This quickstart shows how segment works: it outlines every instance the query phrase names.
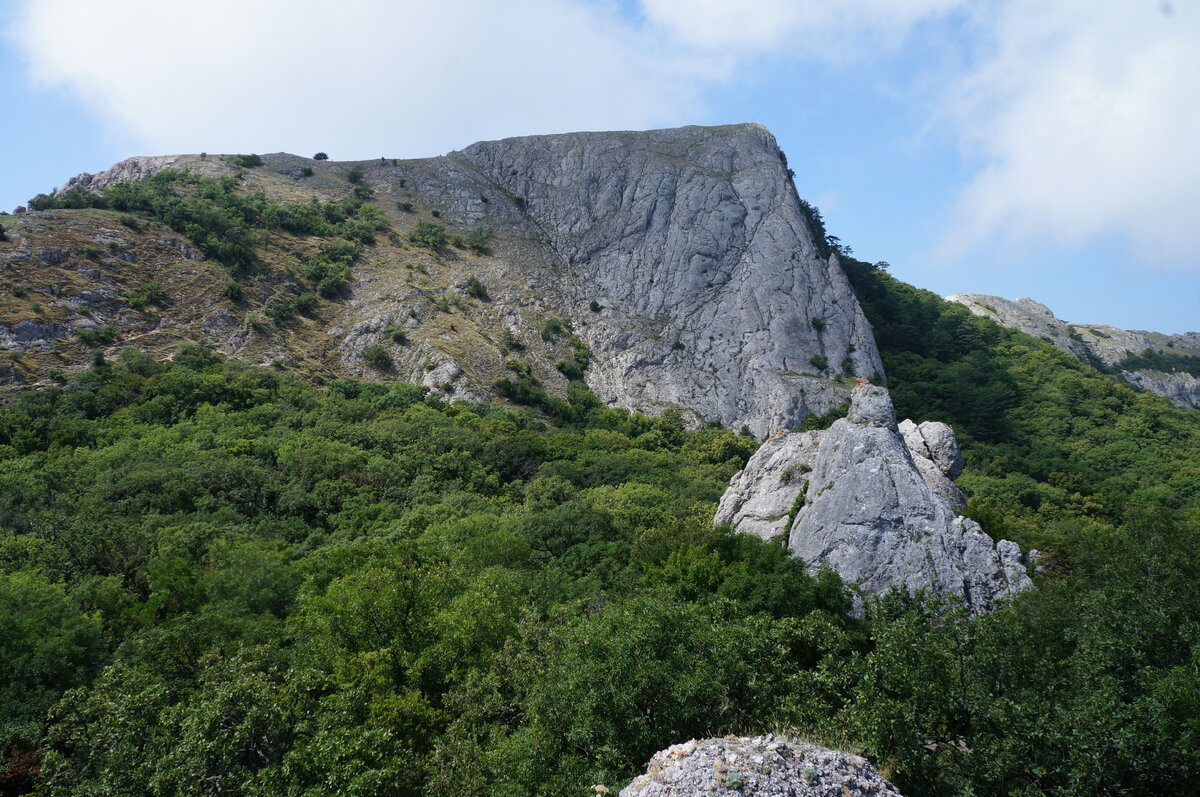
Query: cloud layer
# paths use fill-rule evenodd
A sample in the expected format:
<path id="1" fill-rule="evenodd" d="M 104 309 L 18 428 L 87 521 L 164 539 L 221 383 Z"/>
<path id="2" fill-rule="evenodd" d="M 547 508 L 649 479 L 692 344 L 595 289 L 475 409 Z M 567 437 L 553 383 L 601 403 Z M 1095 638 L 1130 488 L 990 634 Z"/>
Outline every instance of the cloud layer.
<path id="1" fill-rule="evenodd" d="M 1100 8 L 1093 2 L 1013 0 L 987 16 L 980 58 L 970 72 L 951 84 L 943 105 L 944 119 L 957 129 L 969 157 L 980 165 L 977 174 L 962 191 L 950 229 L 942 243 L 944 253 L 954 257 L 982 246 L 1046 242 L 1071 248 L 1095 240 L 1125 237 L 1142 260 L 1164 267 L 1200 271 L 1200 154 L 1196 153 L 1200 136 L 1200 13 L 1190 3 L 1186 10 L 1151 3 L 1111 2 Z"/>

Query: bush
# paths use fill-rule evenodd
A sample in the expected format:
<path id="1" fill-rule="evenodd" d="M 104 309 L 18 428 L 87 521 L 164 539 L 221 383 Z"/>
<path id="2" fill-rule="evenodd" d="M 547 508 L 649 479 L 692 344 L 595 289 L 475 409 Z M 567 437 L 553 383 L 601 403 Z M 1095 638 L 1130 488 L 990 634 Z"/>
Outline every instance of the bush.
<path id="1" fill-rule="evenodd" d="M 569 324 L 565 319 L 556 317 L 549 317 L 543 324 L 540 330 L 540 336 L 545 340 L 551 340 L 567 332 L 569 328 Z"/>
<path id="2" fill-rule="evenodd" d="M 301 174 L 304 179 L 305 178 L 311 177 L 315 174 L 311 167 L 306 166 L 301 168 Z"/>
<path id="3" fill-rule="evenodd" d="M 141 309 L 150 304 L 161 304 L 166 300 L 167 296 L 161 283 L 152 281 L 142 285 L 138 288 L 125 291 L 124 295 L 130 306 L 136 309 Z"/>
<path id="4" fill-rule="evenodd" d="M 323 161 L 328 160 L 328 155 L 324 152 L 317 152 L 313 157 L 314 160 Z"/>
<path id="5" fill-rule="evenodd" d="M 9 241 L 11 240 L 7 234 L 6 230 L 3 225 L 0 225 L 0 241 Z"/>
<path id="6" fill-rule="evenodd" d="M 236 282 L 230 281 L 225 284 L 222 293 L 226 298 L 235 303 L 240 302 L 244 296 L 244 292 L 242 286 Z"/>
<path id="7" fill-rule="evenodd" d="M 358 167 L 352 167 L 346 174 L 346 178 L 350 183 L 355 184 L 361 183 L 363 180 L 365 175 L 363 170 Z"/>
<path id="8" fill-rule="evenodd" d="M 408 213 L 413 213 L 415 208 L 414 205 L 411 201 L 397 201 L 397 208 L 403 212 Z"/>
<path id="9" fill-rule="evenodd" d="M 600 312 L 603 308 L 597 300 L 592 300 L 589 306 L 591 311 L 594 313 Z"/>
<path id="10" fill-rule="evenodd" d="M 354 188 L 353 192 L 354 198 L 365 201 L 371 199 L 375 193 L 374 189 L 368 186 L 363 185 L 359 185 Z"/>
<path id="11" fill-rule="evenodd" d="M 142 228 L 142 223 L 135 217 L 129 214 L 122 214 L 119 218 L 120 223 L 130 229 L 136 231 L 140 231 Z M 110 250 L 113 248 L 113 242 L 110 242 L 109 246 Z"/>
<path id="12" fill-rule="evenodd" d="M 246 324 L 255 330 L 262 331 L 270 326 L 270 322 L 268 318 L 261 313 L 256 311 L 250 311 L 245 317 Z"/>
<path id="13" fill-rule="evenodd" d="M 492 234 L 490 230 L 485 228 L 476 228 L 467 233 L 464 240 L 467 246 L 477 254 L 483 255 L 490 253 L 490 241 Z"/>
<path id="14" fill-rule="evenodd" d="M 407 342 L 407 336 L 405 331 L 402 327 L 395 325 L 391 325 L 388 329 L 388 334 L 394 343 L 399 344 L 403 344 Z"/>
<path id="15" fill-rule="evenodd" d="M 818 371 L 824 371 L 828 366 L 827 358 L 823 355 L 819 354 L 815 354 L 810 358 L 810 362 Z"/>
<path id="16" fill-rule="evenodd" d="M 260 156 L 255 154 L 244 155 L 240 154 L 232 157 L 230 162 L 233 166 L 241 168 L 252 168 L 261 166 L 263 162 Z"/>
<path id="17" fill-rule="evenodd" d="M 82 246 L 82 254 L 89 259 L 96 259 L 101 255 L 103 251 L 100 247 L 89 245 Z"/>
<path id="18" fill-rule="evenodd" d="M 472 276 L 467 279 L 467 294 L 482 301 L 489 301 L 490 299 L 487 289 L 476 277 Z"/>
<path id="19" fill-rule="evenodd" d="M 364 349 L 362 353 L 363 360 L 369 365 L 379 370 L 388 370 L 393 364 L 393 359 L 385 347 L 379 344 L 375 344 Z"/>
<path id="20" fill-rule="evenodd" d="M 435 252 L 441 251 L 448 244 L 448 238 L 446 234 L 446 229 L 443 225 L 419 220 L 416 227 L 410 234 L 410 241 L 416 244 L 430 249 Z"/>

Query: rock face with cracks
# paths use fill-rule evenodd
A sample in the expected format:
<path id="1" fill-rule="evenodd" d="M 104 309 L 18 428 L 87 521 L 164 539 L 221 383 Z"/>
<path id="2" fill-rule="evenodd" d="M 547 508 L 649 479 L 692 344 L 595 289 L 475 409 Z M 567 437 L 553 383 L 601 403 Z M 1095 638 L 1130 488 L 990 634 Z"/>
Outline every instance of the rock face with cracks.
<path id="1" fill-rule="evenodd" d="M 871 330 L 836 259 L 821 260 L 801 212 L 799 200 L 773 136 L 760 125 L 744 124 L 713 128 L 690 127 L 635 133 L 587 133 L 520 138 L 475 144 L 447 157 L 467 164 L 517 198 L 561 261 L 555 288 L 571 317 L 589 317 L 589 325 L 580 332 L 596 360 L 586 379 L 605 402 L 646 411 L 673 404 L 735 429 L 745 424 L 759 438 L 843 403 L 850 386 L 833 378 L 883 374 Z"/>
<path id="2" fill-rule="evenodd" d="M 811 744 L 791 741 L 770 735 L 750 738 L 730 737 L 690 741 L 670 747 L 653 755 L 645 775 L 639 776 L 620 792 L 620 797 L 692 797 L 696 795 L 741 795 L 745 797 L 900 797 L 900 793 L 864 758 Z"/>
<path id="3" fill-rule="evenodd" d="M 813 462 L 804 501 L 790 530 L 788 547 L 812 568 L 827 564 L 860 593 L 881 594 L 900 584 L 914 590 L 925 588 L 940 596 L 959 599 L 974 613 L 991 610 L 998 601 L 1031 585 L 1019 548 L 1010 541 L 993 542 L 974 521 L 960 516 L 926 484 L 897 425 L 890 399 L 885 389 L 862 382 L 853 392 L 850 413 L 830 427 Z"/>

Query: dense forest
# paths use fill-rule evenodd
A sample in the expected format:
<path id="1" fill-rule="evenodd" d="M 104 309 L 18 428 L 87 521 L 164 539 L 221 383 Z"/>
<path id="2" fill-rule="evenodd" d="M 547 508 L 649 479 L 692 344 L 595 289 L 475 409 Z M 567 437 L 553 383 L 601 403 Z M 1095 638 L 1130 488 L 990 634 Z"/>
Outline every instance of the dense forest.
<path id="1" fill-rule="evenodd" d="M 1188 793 L 1200 772 L 1200 418 L 1116 381 L 1028 336 L 1006 330 L 848 256 L 842 262 L 876 332 L 898 416 L 951 422 L 964 446 L 969 513 L 991 533 L 1045 551 L 1036 589 L 977 619 L 923 595 L 892 594 L 869 604 L 863 620 L 848 617 L 849 595 L 830 570 L 813 576 L 782 547 L 710 525 L 718 497 L 758 444 L 721 427 L 686 431 L 677 413 L 655 418 L 605 408 L 577 381 L 564 402 L 519 379 L 502 388 L 520 405 L 447 404 L 418 386 L 346 380 L 318 387 L 187 344 L 165 365 L 129 347 L 60 388 L 27 394 L 0 415 L 0 779 L 4 794 L 120 794 L 585 795 L 598 783 L 616 792 L 660 749 L 691 737 L 771 730 L 863 752 L 908 795 Z"/>

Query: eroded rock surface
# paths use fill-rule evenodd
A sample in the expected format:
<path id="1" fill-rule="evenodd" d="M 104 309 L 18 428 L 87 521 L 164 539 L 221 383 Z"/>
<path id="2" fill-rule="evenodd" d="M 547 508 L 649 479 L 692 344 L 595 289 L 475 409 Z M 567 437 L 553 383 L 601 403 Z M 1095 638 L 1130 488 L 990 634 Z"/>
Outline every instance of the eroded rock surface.
<path id="1" fill-rule="evenodd" d="M 793 510 L 798 511 L 797 500 L 806 488 L 821 444 L 827 433 L 823 430 L 799 433 L 782 431 L 771 436 L 750 459 L 744 469 L 736 474 L 721 499 L 714 520 L 714 525 L 729 523 L 738 533 L 748 533 L 768 540 L 787 535 Z M 966 507 L 965 497 L 952 480 L 962 473 L 963 461 L 953 430 L 946 424 L 932 421 L 917 425 L 906 419 L 897 425 L 919 474 L 929 488 L 959 513 Z M 890 401 L 885 409 L 880 403 L 879 412 L 890 413 Z M 856 414 L 861 415 L 864 409 L 856 408 Z"/>
<path id="2" fill-rule="evenodd" d="M 596 359 L 586 378 L 596 394 L 611 404 L 652 411 L 666 405 L 688 407 L 701 417 L 738 429 L 744 423 L 758 437 L 796 425 L 810 413 L 826 411 L 844 401 L 850 385 L 831 379 L 838 376 L 870 377 L 883 371 L 868 324 L 836 259 L 827 262 L 818 257 L 774 137 L 758 124 L 710 128 L 691 127 L 635 133 L 587 133 L 519 138 L 475 144 L 447 157 L 469 165 L 516 198 L 562 262 L 553 286 L 571 317 L 589 319 L 581 334 Z"/>
<path id="3" fill-rule="evenodd" d="M 788 547 L 814 570 L 827 563 L 850 585 L 862 593 L 881 594 L 900 584 L 912 589 L 927 588 L 938 595 L 959 599 L 974 613 L 992 609 L 997 601 L 1031 585 L 1017 546 L 1004 540 L 997 544 L 972 520 L 956 515 L 952 507 L 926 484 L 896 423 L 890 399 L 883 388 L 864 383 L 855 388 L 848 417 L 835 422 L 824 437 L 812 467 L 805 498 L 790 531 Z"/>
<path id="4" fill-rule="evenodd" d="M 697 795 L 741 795 L 751 797 L 900 797 L 900 793 L 864 758 L 815 745 L 769 735 L 750 738 L 734 737 L 694 740 L 672 746 L 655 754 L 649 763 L 646 774 L 639 776 L 620 792 L 620 797 L 693 797 Z"/>
<path id="5" fill-rule="evenodd" d="M 767 440 L 749 460 L 746 467 L 735 475 L 721 499 L 713 524 L 730 523 L 738 533 L 752 534 L 767 541 L 787 534 L 789 515 L 806 483 L 825 431 L 794 433 L 780 431 Z"/>

